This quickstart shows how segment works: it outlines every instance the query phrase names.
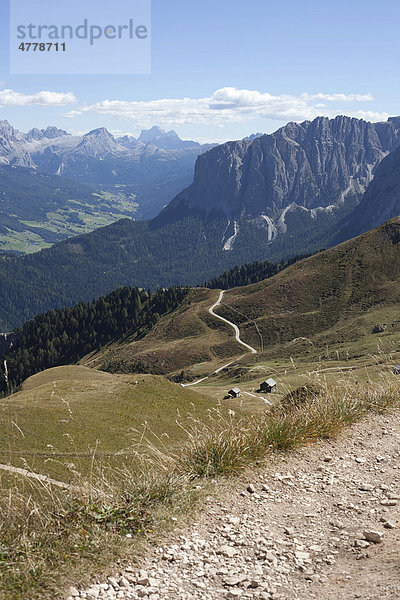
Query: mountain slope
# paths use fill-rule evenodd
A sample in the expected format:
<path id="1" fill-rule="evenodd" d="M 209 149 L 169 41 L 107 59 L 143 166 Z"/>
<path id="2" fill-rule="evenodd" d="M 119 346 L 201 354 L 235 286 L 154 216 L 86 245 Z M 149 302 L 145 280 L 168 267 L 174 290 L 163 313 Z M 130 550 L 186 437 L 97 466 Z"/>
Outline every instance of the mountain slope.
<path id="1" fill-rule="evenodd" d="M 217 300 L 219 293 L 214 290 L 199 288 L 190 290 L 189 294 L 176 311 L 166 319 L 161 318 L 151 333 L 138 342 L 133 339 L 124 339 L 105 347 L 81 360 L 80 364 L 97 368 L 104 371 L 129 373 L 140 372 L 159 374 L 179 373 L 186 368 L 196 365 L 198 376 L 209 373 L 220 365 L 221 360 L 227 362 L 230 357 L 243 354 L 243 347 L 237 343 L 232 335 L 231 327 L 211 316 L 207 310 Z"/>
<path id="2" fill-rule="evenodd" d="M 235 253 L 217 255 L 215 249 L 220 242 L 219 221 L 209 225 L 206 237 L 201 219 L 188 218 L 179 222 L 159 228 L 153 227 L 151 222 L 134 222 L 126 219 L 88 234 L 70 239 L 34 254 L 17 258 L 4 255 L 0 261 L 0 330 L 9 331 L 39 313 L 54 308 L 60 308 L 81 301 L 87 301 L 111 291 L 120 286 L 163 287 L 178 284 L 196 284 L 222 272 L 240 262 L 240 257 Z M 252 251 L 247 252 L 245 262 L 250 262 Z"/>
<path id="3" fill-rule="evenodd" d="M 265 348 L 271 344 L 316 335 L 352 318 L 364 317 L 374 309 L 391 308 L 399 315 L 400 305 L 400 216 L 375 229 L 331 249 L 299 262 L 272 278 L 251 286 L 230 290 L 226 293 L 223 315 L 227 317 L 232 316 L 240 325 L 245 342 L 257 344 L 262 336 Z M 369 327 L 367 333 L 372 333 Z"/>
<path id="4" fill-rule="evenodd" d="M 174 204 L 185 203 L 189 208 L 205 212 L 218 211 L 232 217 L 238 217 L 243 213 L 246 218 L 255 217 L 263 212 L 272 217 L 293 203 L 310 210 L 329 206 L 357 194 L 371 179 L 371 172 L 387 153 L 400 144 L 400 119 L 390 119 L 384 123 L 371 123 L 350 117 L 340 116 L 333 119 L 320 117 L 311 122 L 290 123 L 272 134 L 262 136 L 250 141 L 229 142 L 211 150 L 200 157 L 197 163 L 193 185 L 174 200 Z"/>
<path id="5" fill-rule="evenodd" d="M 273 134 L 221 145 L 200 156 L 197 162 L 193 184 L 176 197 L 158 218 L 166 222 L 178 218 L 183 214 L 199 214 L 207 219 L 218 213 L 226 218 L 226 231 L 221 231 L 222 238 L 221 247 L 228 251 L 246 235 L 245 229 L 249 224 L 258 228 L 266 246 L 278 238 L 278 245 L 285 245 L 285 238 L 298 234 L 299 227 L 312 243 L 320 234 L 328 218 L 329 228 L 358 203 L 372 178 L 375 167 L 386 155 L 400 144 L 400 120 L 393 118 L 384 123 L 371 123 L 353 118 L 341 116 L 331 120 L 321 117 L 300 124 L 290 123 Z"/>
<path id="6" fill-rule="evenodd" d="M 371 182 L 359 205 L 355 209 L 339 230 L 338 234 L 333 237 L 333 244 L 342 241 L 354 235 L 360 234 L 400 214 L 400 148 L 397 148 L 391 153 L 377 166 L 374 178 Z"/>
<path id="7" fill-rule="evenodd" d="M 299 351 L 306 357 L 311 347 L 318 358 L 329 345 L 338 344 L 359 345 L 365 343 L 376 350 L 377 337 L 372 334 L 373 326 L 380 323 L 393 323 L 390 333 L 398 336 L 400 329 L 400 216 L 365 234 L 326 251 L 296 263 L 273 277 L 252 285 L 228 290 L 217 313 L 239 325 L 242 339 L 259 350 L 275 356 L 280 353 L 287 357 Z M 193 291 L 173 315 L 162 318 L 147 336 L 137 342 L 120 342 L 100 351 L 95 357 L 97 367 L 112 371 L 140 370 L 147 372 L 177 375 L 181 369 L 189 369 L 198 376 L 208 375 L 217 365 L 219 361 L 243 354 L 243 349 L 235 342 L 231 329 L 209 316 L 208 309 L 216 300 L 218 295 L 215 291 L 200 289 Z"/>

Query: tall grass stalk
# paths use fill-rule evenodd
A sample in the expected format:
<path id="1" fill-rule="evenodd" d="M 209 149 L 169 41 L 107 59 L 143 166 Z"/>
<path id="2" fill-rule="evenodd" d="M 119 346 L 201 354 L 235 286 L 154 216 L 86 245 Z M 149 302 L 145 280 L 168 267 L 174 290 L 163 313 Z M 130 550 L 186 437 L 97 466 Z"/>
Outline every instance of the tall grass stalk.
<path id="1" fill-rule="evenodd" d="M 215 420 L 213 424 L 196 422 L 190 436 L 187 448 L 176 458 L 177 468 L 193 477 L 204 477 L 232 473 L 245 467 L 251 462 L 262 458 L 272 451 L 286 451 L 318 440 L 336 435 L 345 427 L 352 424 L 370 412 L 383 412 L 400 404 L 400 386 L 392 382 L 373 387 L 369 390 L 359 389 L 357 385 L 342 382 L 342 387 L 329 388 L 325 383 L 320 393 L 298 403 L 280 405 L 261 415 L 230 420 L 221 417 Z"/>

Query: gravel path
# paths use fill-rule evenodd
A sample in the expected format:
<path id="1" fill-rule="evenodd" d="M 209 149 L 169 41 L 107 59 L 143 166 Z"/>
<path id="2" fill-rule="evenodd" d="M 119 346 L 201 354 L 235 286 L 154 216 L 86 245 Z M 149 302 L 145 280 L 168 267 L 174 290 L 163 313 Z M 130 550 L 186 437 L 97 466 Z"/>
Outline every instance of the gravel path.
<path id="1" fill-rule="evenodd" d="M 234 329 L 235 333 L 235 338 L 238 343 L 244 347 L 253 354 L 257 354 L 257 350 L 249 345 L 242 341 L 240 337 L 240 331 L 237 325 L 223 317 L 215 313 L 214 310 L 216 307 L 220 305 L 224 294 L 226 290 L 221 290 L 219 296 L 217 300 L 208 310 L 211 315 L 228 324 Z M 213 375 L 217 374 L 227 367 L 241 359 L 245 355 L 243 355 L 236 359 L 231 361 L 215 370 L 212 374 Z M 182 387 L 187 387 L 196 385 L 204 381 L 210 377 L 206 376 L 202 378 L 190 383 L 185 384 L 181 384 Z"/>
<path id="2" fill-rule="evenodd" d="M 242 341 L 240 337 L 240 331 L 237 325 L 236 325 L 230 321 L 214 312 L 215 308 L 220 305 L 224 294 L 226 290 L 222 290 L 217 301 L 213 306 L 209 308 L 209 313 L 229 325 L 234 329 L 235 333 L 235 340 L 253 354 L 257 354 L 257 350 L 249 345 Z"/>
<path id="3" fill-rule="evenodd" d="M 209 499 L 198 519 L 187 530 L 170 537 L 167 545 L 151 547 L 142 561 L 141 570 L 132 566 L 80 593 L 75 589 L 69 590 L 70 598 L 177 600 L 214 600 L 234 598 L 253 600 L 369 600 L 374 598 L 398 600 L 400 595 L 400 413 L 387 416 L 373 416 L 347 430 L 337 441 L 321 442 L 288 457 L 276 457 L 268 467 L 241 482 L 237 481 L 224 500 Z"/>

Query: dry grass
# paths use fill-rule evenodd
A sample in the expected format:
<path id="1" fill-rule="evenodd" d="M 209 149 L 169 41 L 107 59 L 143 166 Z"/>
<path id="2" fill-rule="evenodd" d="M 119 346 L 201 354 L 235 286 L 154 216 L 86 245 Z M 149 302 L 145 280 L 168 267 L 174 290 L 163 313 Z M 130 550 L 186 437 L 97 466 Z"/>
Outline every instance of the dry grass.
<path id="1" fill-rule="evenodd" d="M 0 493 L 0 510 L 3 518 L 0 524 L 0 554 L 1 588 L 4 598 L 11 599 L 58 597 L 58 590 L 68 582 L 76 583 L 99 571 L 129 547 L 131 553 L 135 553 L 135 544 L 148 535 L 158 535 L 171 515 L 187 513 L 196 503 L 196 486 L 204 484 L 206 478 L 230 475 L 275 452 L 287 451 L 323 438 L 335 436 L 344 428 L 372 412 L 384 412 L 398 407 L 400 400 L 400 382 L 393 376 L 388 376 L 382 383 L 362 389 L 350 382 L 337 387 L 322 386 L 321 393 L 304 399 L 299 403 L 281 405 L 262 415 L 237 417 L 233 412 L 228 415 L 212 410 L 207 421 L 194 419 L 186 431 L 190 441 L 176 453 L 150 443 L 143 448 L 144 439 L 138 439 L 138 451 L 141 455 L 141 468 L 116 471 L 94 463 L 89 479 L 74 482 L 80 490 L 67 492 L 36 482 L 17 479 Z"/>
<path id="2" fill-rule="evenodd" d="M 85 583 L 122 556 L 137 552 L 144 539 L 152 535 L 154 528 L 158 530 L 169 521 L 172 515 L 190 509 L 193 487 L 184 476 L 177 473 L 160 473 L 150 469 L 145 472 L 133 472 L 128 470 L 110 471 L 104 467 L 93 472 L 90 485 L 85 481 L 79 481 L 80 485 L 69 492 L 62 491 L 34 480 L 15 479 L 13 484 L 0 493 L 0 508 L 2 516 L 0 527 L 0 597 L 8 599 L 54 598 L 63 597 L 62 588 L 79 581 Z"/>
<path id="3" fill-rule="evenodd" d="M 301 445 L 311 443 L 319 439 L 331 437 L 340 433 L 342 429 L 360 419 L 370 412 L 382 412 L 400 404 L 400 385 L 392 378 L 387 378 L 386 382 L 366 390 L 350 382 L 343 382 L 338 387 L 320 386 L 320 394 L 311 394 L 300 403 L 283 403 L 260 415 L 227 420 L 220 416 L 210 424 L 197 423 L 190 435 L 190 445 L 177 460 L 180 468 L 194 477 L 214 476 L 234 472 L 245 467 L 253 461 L 261 459 L 271 452 L 291 450 Z"/>

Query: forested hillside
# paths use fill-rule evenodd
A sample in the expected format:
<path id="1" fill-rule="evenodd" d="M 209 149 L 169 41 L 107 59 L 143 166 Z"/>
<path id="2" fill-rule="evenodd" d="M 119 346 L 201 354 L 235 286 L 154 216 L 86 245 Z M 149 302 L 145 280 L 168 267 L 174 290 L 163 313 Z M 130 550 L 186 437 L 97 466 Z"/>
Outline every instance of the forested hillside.
<path id="1" fill-rule="evenodd" d="M 322 230 L 318 242 L 311 248 L 300 230 L 298 236 L 287 240 L 286 249 L 276 247 L 273 255 L 256 226 L 249 225 L 246 237 L 239 241 L 229 253 L 220 249 L 221 233 L 225 219 L 216 218 L 205 223 L 199 217 L 191 216 L 172 223 L 160 224 L 154 221 L 147 222 L 124 220 L 86 235 L 67 240 L 38 253 L 18 258 L 4 256 L 0 258 L 0 331 L 10 331 L 36 315 L 53 308 L 60 308 L 82 301 L 86 302 L 123 286 L 135 286 L 154 289 L 178 285 L 197 285 L 238 265 L 265 260 L 268 253 L 271 262 L 326 247 Z"/>
<path id="2" fill-rule="evenodd" d="M 259 262 L 259 261 L 235 267 L 206 283 L 205 286 L 211 289 L 227 289 L 244 286 L 258 282 L 273 276 L 298 261 L 311 256 L 311 254 L 303 254 L 284 261 L 283 259 L 280 263 L 272 263 L 268 261 Z"/>
<path id="3" fill-rule="evenodd" d="M 4 394 L 13 390 L 28 377 L 47 368 L 75 362 L 85 355 L 124 335 L 137 339 L 149 331 L 162 315 L 176 308 L 188 293 L 186 288 L 170 288 L 153 293 L 135 288 L 121 288 L 88 304 L 80 303 L 71 308 L 50 311 L 34 318 L 17 331 L 13 345 L 1 359 L 4 367 L 0 382 L 0 392 Z"/>
<path id="4" fill-rule="evenodd" d="M 12 348 L 0 359 L 7 362 L 8 378 L 3 376 L 0 385 L 0 393 L 13 390 L 26 378 L 44 369 L 63 364 L 73 363 L 92 351 L 98 350 L 110 342 L 125 336 L 138 340 L 152 328 L 161 316 L 177 308 L 188 292 L 188 288 L 175 287 L 158 290 L 155 294 L 136 288 L 123 287 L 106 296 L 85 304 L 81 302 L 70 308 L 55 309 L 37 316 L 15 332 Z M 247 264 L 240 267 L 235 267 L 204 285 L 212 289 L 221 288 L 226 289 L 258 282 L 274 275 L 305 256 L 300 256 L 277 264 L 266 261 Z"/>

